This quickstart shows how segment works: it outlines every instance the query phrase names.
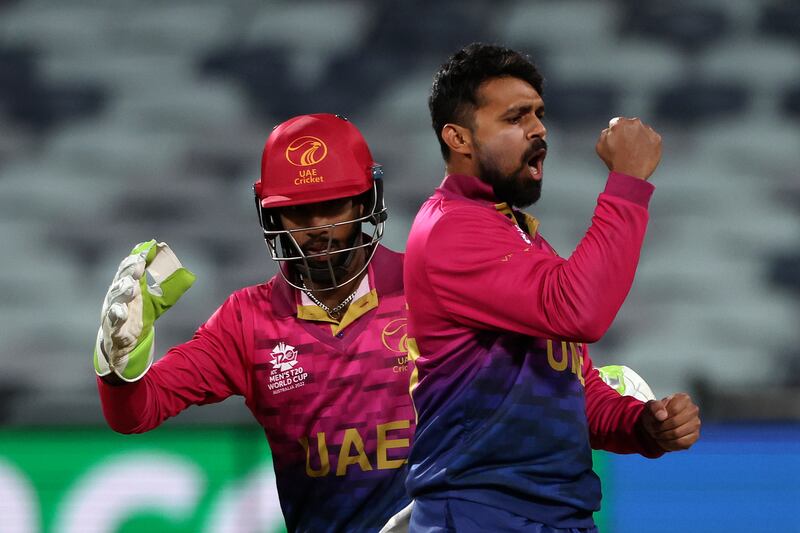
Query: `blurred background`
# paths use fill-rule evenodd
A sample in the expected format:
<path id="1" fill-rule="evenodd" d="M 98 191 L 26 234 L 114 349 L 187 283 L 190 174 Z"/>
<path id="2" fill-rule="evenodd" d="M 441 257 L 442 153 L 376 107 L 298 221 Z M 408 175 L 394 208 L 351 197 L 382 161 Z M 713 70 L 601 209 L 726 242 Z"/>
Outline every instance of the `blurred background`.
<path id="1" fill-rule="evenodd" d="M 541 231 L 564 257 L 571 253 L 586 229 L 607 172 L 593 150 L 599 131 L 616 115 L 641 116 L 664 136 L 664 160 L 651 181 L 658 187 L 651 204 L 651 220 L 636 283 L 611 331 L 591 351 L 596 365 L 625 364 L 638 370 L 658 396 L 688 390 L 701 406 L 706 429 L 695 451 L 657 462 L 598 455 L 598 469 L 605 473 L 604 531 L 758 531 L 789 527 L 780 515 L 800 501 L 800 35 L 800 2 L 765 0 L 594 1 L 590 0 L 400 1 L 177 0 L 169 2 L 121 0 L 0 0 L 0 496 L 0 532 L 90 531 L 65 508 L 94 513 L 85 483 L 111 462 L 146 455 L 155 472 L 169 463 L 195 499 L 158 477 L 142 494 L 143 506 L 165 507 L 151 516 L 90 521 L 97 531 L 266 531 L 281 520 L 270 487 L 269 451 L 240 399 L 188 411 L 151 436 L 119 438 L 103 426 L 90 360 L 103 296 L 119 262 L 135 243 L 152 238 L 167 241 L 199 280 L 177 307 L 158 322 L 157 351 L 187 339 L 234 289 L 266 280 L 275 272 L 258 228 L 251 187 L 258 175 L 261 149 L 272 127 L 297 113 L 330 112 L 346 115 L 361 129 L 384 168 L 390 216 L 385 244 L 402 251 L 416 209 L 442 179 L 444 170 L 426 106 L 433 73 L 455 50 L 472 41 L 498 42 L 528 53 L 544 73 L 549 149 L 542 200 L 528 211 L 541 220 Z M 240 505 L 245 491 L 262 504 L 255 523 L 229 522 L 208 510 Z M 659 510 L 646 506 L 648 496 L 680 505 L 686 522 L 639 523 Z M 229 454 L 253 458 L 223 467 Z M 183 494 L 172 507 L 163 505 L 169 495 Z M 206 451 L 189 451 L 202 438 Z"/>

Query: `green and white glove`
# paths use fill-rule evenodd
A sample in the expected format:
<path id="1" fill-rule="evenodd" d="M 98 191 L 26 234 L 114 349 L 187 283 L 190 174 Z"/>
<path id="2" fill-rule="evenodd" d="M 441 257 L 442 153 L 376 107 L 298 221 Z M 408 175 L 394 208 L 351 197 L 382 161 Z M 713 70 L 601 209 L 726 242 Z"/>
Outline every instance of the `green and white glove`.
<path id="1" fill-rule="evenodd" d="M 182 266 L 167 244 L 151 240 L 137 245 L 121 263 L 105 297 L 101 313 L 101 324 L 97 337 L 93 359 L 95 371 L 101 377 L 113 373 L 126 382 L 134 382 L 141 378 L 152 365 L 154 350 L 154 322 L 188 290 L 196 279 L 194 274 Z"/>
<path id="2" fill-rule="evenodd" d="M 645 380 L 637 373 L 629 367 L 622 365 L 609 365 L 596 369 L 599 371 L 601 379 L 623 396 L 632 396 L 643 402 L 656 399 L 651 389 Z"/>

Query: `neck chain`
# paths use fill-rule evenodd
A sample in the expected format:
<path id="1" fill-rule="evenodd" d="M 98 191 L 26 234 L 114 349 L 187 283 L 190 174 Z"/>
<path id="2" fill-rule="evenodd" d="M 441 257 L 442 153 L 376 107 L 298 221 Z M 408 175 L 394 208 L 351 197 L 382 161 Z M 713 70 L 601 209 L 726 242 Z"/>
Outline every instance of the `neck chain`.
<path id="1" fill-rule="evenodd" d="M 355 297 L 358 289 L 351 294 L 340 303 L 331 309 L 317 298 L 306 286 L 304 282 L 302 282 L 304 292 L 315 304 L 328 314 L 331 318 L 335 318 Z"/>

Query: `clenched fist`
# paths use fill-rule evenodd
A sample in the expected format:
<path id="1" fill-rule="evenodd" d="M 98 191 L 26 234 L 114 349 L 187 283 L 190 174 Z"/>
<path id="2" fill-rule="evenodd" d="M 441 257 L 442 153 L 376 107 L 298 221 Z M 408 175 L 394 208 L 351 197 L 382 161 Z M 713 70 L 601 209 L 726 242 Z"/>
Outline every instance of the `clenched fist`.
<path id="1" fill-rule="evenodd" d="M 687 393 L 677 393 L 660 400 L 654 400 L 648 401 L 641 415 L 640 421 L 645 432 L 663 449 L 667 451 L 685 450 L 692 446 L 699 438 L 701 422 L 699 416 L 699 409 Z"/>
<path id="2" fill-rule="evenodd" d="M 608 127 L 602 131 L 596 146 L 597 153 L 610 170 L 647 180 L 655 170 L 661 158 L 662 151 L 660 135 L 637 118 L 624 118 L 618 117 L 611 120 Z"/>

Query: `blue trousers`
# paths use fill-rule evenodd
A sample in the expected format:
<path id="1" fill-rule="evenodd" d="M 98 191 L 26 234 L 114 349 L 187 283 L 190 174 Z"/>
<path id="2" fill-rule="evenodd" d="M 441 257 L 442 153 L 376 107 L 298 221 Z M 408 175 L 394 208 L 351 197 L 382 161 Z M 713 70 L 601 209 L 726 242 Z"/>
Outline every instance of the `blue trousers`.
<path id="1" fill-rule="evenodd" d="M 414 504 L 408 533 L 484 533 L 488 532 L 505 533 L 599 533 L 597 527 L 583 528 L 556 528 L 532 521 L 526 518 L 495 507 L 473 502 L 451 498 L 447 499 L 431 499 L 417 498 Z"/>

